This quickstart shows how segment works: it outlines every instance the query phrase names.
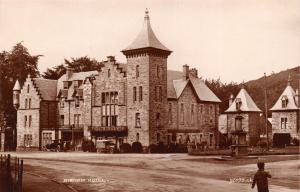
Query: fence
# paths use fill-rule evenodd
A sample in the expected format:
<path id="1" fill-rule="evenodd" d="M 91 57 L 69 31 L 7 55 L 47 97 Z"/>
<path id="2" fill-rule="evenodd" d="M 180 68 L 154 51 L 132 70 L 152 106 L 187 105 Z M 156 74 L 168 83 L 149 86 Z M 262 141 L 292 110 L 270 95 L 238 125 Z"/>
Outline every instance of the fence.
<path id="1" fill-rule="evenodd" d="M 22 192 L 22 188 L 23 168 L 23 161 L 16 157 L 12 158 L 11 158 L 10 154 L 6 155 L 1 154 L 0 157 L 0 192 Z"/>

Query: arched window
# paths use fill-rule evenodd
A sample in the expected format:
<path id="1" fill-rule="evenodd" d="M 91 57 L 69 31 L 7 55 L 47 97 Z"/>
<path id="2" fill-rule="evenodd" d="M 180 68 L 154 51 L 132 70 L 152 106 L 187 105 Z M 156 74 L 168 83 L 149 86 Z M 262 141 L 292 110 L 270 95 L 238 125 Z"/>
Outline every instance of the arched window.
<path id="1" fill-rule="evenodd" d="M 31 98 L 29 98 L 29 102 L 28 107 L 30 110 L 31 106 Z"/>
<path id="2" fill-rule="evenodd" d="M 109 68 L 108 71 L 108 79 L 111 75 L 111 72 Z"/>
<path id="3" fill-rule="evenodd" d="M 136 68 L 136 78 L 140 77 L 139 76 L 139 65 L 137 65 Z"/>
<path id="4" fill-rule="evenodd" d="M 162 126 L 160 124 L 160 113 L 157 113 L 156 116 L 156 127 L 160 128 L 158 127 Z"/>
<path id="5" fill-rule="evenodd" d="M 140 138 L 139 136 L 140 136 L 138 132 L 136 135 L 136 141 L 138 142 Z"/>
<path id="6" fill-rule="evenodd" d="M 29 99 L 25 99 L 25 110 L 27 108 L 28 100 Z"/>
<path id="7" fill-rule="evenodd" d="M 27 93 L 29 93 L 30 87 L 29 83 L 27 86 Z"/>
<path id="8" fill-rule="evenodd" d="M 143 93 L 142 86 L 140 86 L 139 89 L 139 101 L 142 101 L 143 99 Z"/>

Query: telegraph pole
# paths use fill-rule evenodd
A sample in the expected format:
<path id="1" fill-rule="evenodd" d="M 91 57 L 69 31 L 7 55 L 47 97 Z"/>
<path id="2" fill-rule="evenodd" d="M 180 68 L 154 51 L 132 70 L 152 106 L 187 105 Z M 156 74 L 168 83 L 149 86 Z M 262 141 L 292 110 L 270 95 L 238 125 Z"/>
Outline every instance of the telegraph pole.
<path id="1" fill-rule="evenodd" d="M 266 73 L 264 73 L 264 79 L 265 89 L 264 93 L 265 92 L 264 96 L 265 102 L 265 129 L 266 133 L 267 145 L 267 150 L 269 150 L 269 145 L 268 130 L 268 113 L 267 98 L 267 80 Z"/>

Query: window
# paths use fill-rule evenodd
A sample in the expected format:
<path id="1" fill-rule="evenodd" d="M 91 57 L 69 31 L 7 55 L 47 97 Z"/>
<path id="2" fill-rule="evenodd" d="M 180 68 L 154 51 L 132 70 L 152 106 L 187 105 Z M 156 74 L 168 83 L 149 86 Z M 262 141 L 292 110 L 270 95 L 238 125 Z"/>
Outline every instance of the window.
<path id="1" fill-rule="evenodd" d="M 24 127 L 28 126 L 27 125 L 27 116 L 24 116 Z"/>
<path id="2" fill-rule="evenodd" d="M 60 100 L 60 107 L 63 108 L 64 108 L 64 99 L 62 97 Z"/>
<path id="3" fill-rule="evenodd" d="M 141 128 L 140 117 L 140 113 L 136 113 L 136 122 L 135 120 L 136 124 L 135 126 L 139 128 L 140 126 Z"/>
<path id="4" fill-rule="evenodd" d="M 184 105 L 182 102 L 180 108 L 181 124 L 184 124 Z"/>
<path id="5" fill-rule="evenodd" d="M 179 138 L 178 141 L 180 145 L 182 142 L 182 135 L 179 135 Z"/>
<path id="6" fill-rule="evenodd" d="M 237 111 L 241 110 L 241 106 L 242 102 L 240 98 L 236 98 L 236 110 L 239 110 Z"/>
<path id="7" fill-rule="evenodd" d="M 31 147 L 32 143 L 32 135 L 30 134 L 25 134 L 24 137 L 24 146 L 27 147 Z"/>
<path id="8" fill-rule="evenodd" d="M 74 124 L 75 128 L 78 128 L 79 126 L 80 118 L 80 114 L 74 114 Z"/>
<path id="9" fill-rule="evenodd" d="M 213 114 L 213 107 L 214 106 L 210 105 L 210 114 Z"/>
<path id="10" fill-rule="evenodd" d="M 168 115 L 169 123 L 172 123 L 172 103 L 169 103 L 168 108 Z"/>
<path id="11" fill-rule="evenodd" d="M 140 138 L 138 137 L 140 136 L 138 132 L 136 135 L 136 141 L 138 142 Z"/>
<path id="12" fill-rule="evenodd" d="M 209 141 L 209 145 L 212 146 L 213 144 L 213 134 L 210 134 Z"/>
<path id="13" fill-rule="evenodd" d="M 74 83 L 74 89 L 77 89 L 79 86 L 79 82 L 80 81 L 76 80 L 72 83 Z"/>
<path id="14" fill-rule="evenodd" d="M 68 89 L 69 87 L 69 82 L 68 81 L 64 81 L 63 83 L 63 87 L 64 89 Z"/>
<path id="15" fill-rule="evenodd" d="M 60 126 L 64 126 L 64 115 L 60 115 L 60 123 L 59 121 Z"/>
<path id="16" fill-rule="evenodd" d="M 191 107 L 191 124 L 193 125 L 195 123 L 194 116 L 195 118 L 194 113 L 194 104 L 192 104 Z"/>
<path id="17" fill-rule="evenodd" d="M 143 99 L 143 93 L 142 86 L 140 86 L 139 89 L 139 101 L 142 101 Z"/>
<path id="18" fill-rule="evenodd" d="M 108 71 L 108 79 L 111 75 L 111 72 L 109 68 Z"/>
<path id="19" fill-rule="evenodd" d="M 25 110 L 27 108 L 28 100 L 29 99 L 25 99 Z"/>
<path id="20" fill-rule="evenodd" d="M 161 125 L 160 124 L 160 113 L 157 113 L 156 116 L 156 126 L 158 129 Z"/>
<path id="21" fill-rule="evenodd" d="M 200 108 L 200 113 L 203 113 L 203 105 L 201 103 Z"/>
<path id="22" fill-rule="evenodd" d="M 31 127 L 32 120 L 32 116 L 30 114 L 29 116 L 29 120 L 28 127 Z"/>
<path id="23" fill-rule="evenodd" d="M 101 96 L 101 97 L 102 102 L 101 100 L 102 104 L 105 104 L 105 93 L 103 92 Z"/>
<path id="24" fill-rule="evenodd" d="M 137 100 L 136 96 L 137 97 L 136 91 L 136 87 L 133 87 L 133 101 L 136 101 Z"/>
<path id="25" fill-rule="evenodd" d="M 288 104 L 288 98 L 285 96 L 283 96 L 282 99 L 282 108 L 286 108 Z"/>
<path id="26" fill-rule="evenodd" d="M 112 126 L 117 126 L 117 116 L 115 115 L 113 116 L 112 116 L 111 120 L 112 118 Z"/>
<path id="27" fill-rule="evenodd" d="M 27 93 L 29 93 L 30 89 L 30 85 L 28 83 L 27 88 Z"/>
<path id="28" fill-rule="evenodd" d="M 237 116 L 235 120 L 235 130 L 242 130 L 242 117 L 241 116 Z"/>
<path id="29" fill-rule="evenodd" d="M 200 134 L 200 144 L 202 142 L 203 134 Z"/>
<path id="30" fill-rule="evenodd" d="M 139 65 L 137 65 L 136 68 L 136 78 L 140 77 L 139 76 Z"/>
<path id="31" fill-rule="evenodd" d="M 157 133 L 157 142 L 160 142 L 160 133 Z"/>
<path id="32" fill-rule="evenodd" d="M 286 129 L 287 127 L 287 117 L 283 117 L 285 118 L 281 118 L 281 129 Z"/>
<path id="33" fill-rule="evenodd" d="M 158 64 L 157 63 L 156 70 L 156 76 L 159 77 L 160 75 L 160 68 Z"/>
<path id="34" fill-rule="evenodd" d="M 76 96 L 75 99 L 75 107 L 79 107 L 80 105 L 80 101 L 78 96 Z"/>
<path id="35" fill-rule="evenodd" d="M 28 105 L 30 110 L 31 106 L 31 98 L 29 98 L 29 104 Z"/>
<path id="36" fill-rule="evenodd" d="M 162 87 L 160 85 L 159 90 L 159 101 L 162 102 Z"/>

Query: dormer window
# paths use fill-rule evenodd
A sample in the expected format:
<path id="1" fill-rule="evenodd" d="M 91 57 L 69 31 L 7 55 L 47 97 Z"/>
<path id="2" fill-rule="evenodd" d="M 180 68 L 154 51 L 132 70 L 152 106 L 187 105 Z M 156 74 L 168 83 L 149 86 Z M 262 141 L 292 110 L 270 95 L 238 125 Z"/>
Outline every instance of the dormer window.
<path id="1" fill-rule="evenodd" d="M 236 98 L 236 109 L 237 111 L 241 110 L 241 108 L 242 102 L 240 98 Z"/>
<path id="2" fill-rule="evenodd" d="M 282 100 L 282 108 L 286 108 L 288 103 L 288 98 L 285 96 L 283 96 L 281 100 Z"/>
<path id="3" fill-rule="evenodd" d="M 63 84 L 63 89 L 68 89 L 69 87 L 69 82 L 68 81 L 64 81 Z"/>

